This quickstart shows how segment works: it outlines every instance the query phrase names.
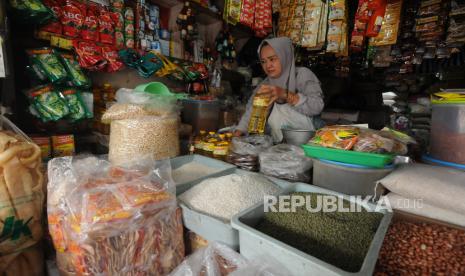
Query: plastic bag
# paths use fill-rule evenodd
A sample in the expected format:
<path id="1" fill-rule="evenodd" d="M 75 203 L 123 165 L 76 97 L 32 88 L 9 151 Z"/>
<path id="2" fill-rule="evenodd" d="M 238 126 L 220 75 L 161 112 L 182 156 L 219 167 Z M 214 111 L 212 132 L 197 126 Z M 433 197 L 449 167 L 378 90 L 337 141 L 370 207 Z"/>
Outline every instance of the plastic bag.
<path id="1" fill-rule="evenodd" d="M 284 276 L 291 275 L 291 272 L 282 266 L 279 261 L 269 256 L 259 256 L 249 261 L 247 265 L 244 266 L 229 274 L 228 276 Z"/>
<path id="2" fill-rule="evenodd" d="M 252 136 L 238 137 L 234 137 L 232 140 L 231 150 L 235 153 L 241 155 L 251 155 L 258 156 L 259 153 L 273 145 L 273 141 L 271 137 L 267 135 L 250 135 Z"/>
<path id="3" fill-rule="evenodd" d="M 361 129 L 361 132 L 357 141 L 353 148 L 354 151 L 362 152 L 375 153 L 379 153 L 383 154 L 387 153 L 391 153 L 394 147 L 395 140 L 391 139 L 380 136 L 378 131 L 371 130 L 367 129 Z"/>
<path id="4" fill-rule="evenodd" d="M 78 87 L 89 87 L 91 84 L 90 79 L 85 75 L 74 56 L 69 54 L 65 54 L 61 53 L 60 56 L 61 60 L 67 71 L 70 79 L 73 84 L 74 85 Z"/>
<path id="5" fill-rule="evenodd" d="M 77 157 L 54 158 L 49 162 L 48 171 L 49 180 L 47 206 L 49 229 L 57 254 L 57 263 L 61 273 L 66 274 L 89 275 L 166 275 L 180 263 L 184 256 L 183 229 L 181 218 L 181 211 L 177 206 L 175 194 L 175 186 L 170 176 L 171 167 L 168 161 L 154 163 L 151 159 L 142 158 L 136 163 L 125 164 L 124 168 L 111 165 L 108 161 L 94 157 L 81 158 Z"/>
<path id="6" fill-rule="evenodd" d="M 169 275 L 172 276 L 224 276 L 228 275 L 239 267 L 243 267 L 247 264 L 247 260 L 242 256 L 227 246 L 217 242 L 213 242 L 206 247 L 198 250 L 184 261 Z"/>
<path id="7" fill-rule="evenodd" d="M 178 133 L 179 117 L 176 112 L 178 108 L 174 97 L 156 95 L 140 92 L 134 92 L 128 89 L 119 89 L 116 95 L 117 103 L 110 107 L 101 118 L 104 123 L 111 123 L 111 131 L 109 146 L 109 160 L 115 164 L 120 164 L 137 158 L 142 155 L 151 154 L 156 159 L 162 159 L 176 157 L 179 153 L 179 137 Z"/>
<path id="8" fill-rule="evenodd" d="M 52 85 L 43 85 L 45 86 L 40 86 L 30 89 L 27 93 L 32 105 L 39 115 L 43 122 L 52 121 L 56 121 L 68 115 L 69 113 L 69 109 L 65 99 L 63 97 Z"/>
<path id="9" fill-rule="evenodd" d="M 265 151 L 259 154 L 260 164 L 260 172 L 266 175 L 288 180 L 308 183 L 310 179 L 309 172 L 313 164 L 312 159 L 305 156 L 304 151 L 299 147 L 293 145 L 281 144 L 272 147 Z"/>
<path id="10" fill-rule="evenodd" d="M 14 18 L 21 18 L 21 23 L 38 23 L 40 24 L 48 21 L 54 16 L 51 10 L 46 7 L 40 0 L 9 0 L 10 4 L 15 14 Z"/>
<path id="11" fill-rule="evenodd" d="M 318 130 L 315 135 L 311 142 L 312 143 L 320 145 L 326 147 L 348 150 L 352 149 L 356 142 L 359 134 L 359 128 L 350 126 L 338 125 L 330 126 L 324 127 Z"/>
<path id="12" fill-rule="evenodd" d="M 82 97 L 80 92 L 75 89 L 71 88 L 69 88 L 61 91 L 61 93 L 65 99 L 67 103 L 69 110 L 69 114 L 68 116 L 71 120 L 76 121 L 83 119 L 90 118 L 92 117 L 92 114 L 90 114 Z"/>
<path id="13" fill-rule="evenodd" d="M 40 67 L 51 82 L 55 83 L 64 81 L 67 76 L 67 73 L 64 67 L 60 61 L 57 54 L 54 49 L 48 48 L 40 48 L 38 49 L 33 49 L 27 50 L 30 60 L 31 64 L 40 66 Z"/>
<path id="14" fill-rule="evenodd" d="M 292 275 L 289 271 L 280 265 L 278 261 L 272 259 L 268 256 L 261 256 L 250 261 L 246 259 L 241 255 L 224 244 L 217 242 L 212 242 L 207 246 L 196 251 L 179 265 L 174 271 L 169 274 L 171 276 L 266 276 L 281 276 Z"/>
<path id="15" fill-rule="evenodd" d="M 25 250 L 32 246 L 37 244 L 42 238 L 43 232 L 43 211 L 45 191 L 42 169 L 41 151 L 39 147 L 35 144 L 20 130 L 11 122 L 6 118 L 0 115 L 0 122 L 1 126 L 0 135 L 0 200 L 1 204 L 0 213 L 0 227 L 2 230 L 0 242 L 0 274 L 3 275 L 7 268 L 11 268 L 12 262 Z"/>

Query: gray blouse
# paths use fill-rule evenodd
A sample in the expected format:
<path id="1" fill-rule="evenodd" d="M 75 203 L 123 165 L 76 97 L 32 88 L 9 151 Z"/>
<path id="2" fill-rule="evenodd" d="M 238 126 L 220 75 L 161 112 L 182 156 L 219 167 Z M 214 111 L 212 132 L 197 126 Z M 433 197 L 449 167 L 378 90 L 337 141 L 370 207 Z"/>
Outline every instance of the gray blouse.
<path id="1" fill-rule="evenodd" d="M 296 71 L 296 82 L 297 92 L 299 96 L 299 101 L 293 108 L 300 113 L 310 117 L 320 114 L 324 107 L 323 96 L 319 81 L 313 72 L 309 69 L 305 67 L 298 67 Z M 244 133 L 247 132 L 253 105 L 253 99 L 261 84 L 267 84 L 266 78 L 255 90 L 247 103 L 246 110 L 239 123 L 236 129 Z"/>

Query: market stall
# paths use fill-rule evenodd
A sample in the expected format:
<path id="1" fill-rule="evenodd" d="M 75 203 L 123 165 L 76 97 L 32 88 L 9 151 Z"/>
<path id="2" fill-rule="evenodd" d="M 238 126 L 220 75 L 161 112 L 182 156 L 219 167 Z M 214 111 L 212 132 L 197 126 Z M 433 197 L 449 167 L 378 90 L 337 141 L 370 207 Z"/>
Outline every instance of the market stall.
<path id="1" fill-rule="evenodd" d="M 339 0 L 211 0 L 7 0 L 0 3 L 0 275 L 190 275 L 194 276 L 253 275 L 465 275 L 465 58 L 465 1 Z"/>

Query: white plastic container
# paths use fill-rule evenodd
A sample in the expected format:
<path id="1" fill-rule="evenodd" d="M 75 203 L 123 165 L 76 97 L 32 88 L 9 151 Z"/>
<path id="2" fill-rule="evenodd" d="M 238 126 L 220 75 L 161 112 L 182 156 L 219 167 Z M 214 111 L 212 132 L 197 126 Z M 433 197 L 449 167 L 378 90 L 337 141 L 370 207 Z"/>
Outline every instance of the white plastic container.
<path id="1" fill-rule="evenodd" d="M 320 276 L 329 275 L 372 275 L 376 264 L 377 258 L 393 214 L 381 209 L 384 215 L 373 238 L 360 270 L 355 273 L 350 273 L 290 246 L 267 235 L 253 228 L 259 223 L 264 214 L 264 209 L 263 204 L 259 204 L 248 209 L 234 216 L 231 223 L 233 228 L 239 230 L 239 235 L 240 253 L 247 258 L 251 259 L 259 256 L 268 255 L 276 259 L 295 276 L 301 276 L 316 275 Z M 311 185 L 303 184 L 296 184 L 294 191 L 299 192 L 310 192 L 343 196 L 342 194 L 334 192 Z M 369 204 L 370 208 L 375 208 L 374 204 Z"/>
<path id="2" fill-rule="evenodd" d="M 180 204 L 183 214 L 183 222 L 185 227 L 199 235 L 210 242 L 215 241 L 221 242 L 236 250 L 239 250 L 239 238 L 238 231 L 231 226 L 231 223 L 192 209 L 181 201 Z M 283 193 L 291 191 L 296 184 L 270 177 L 266 177 L 278 186 L 283 189 Z M 247 174 L 258 174 L 238 169 L 233 170 L 230 174 L 234 173 L 242 175 Z M 198 180 L 190 186 L 192 187 L 204 180 Z"/>
<path id="3" fill-rule="evenodd" d="M 394 167 L 393 164 L 382 169 L 374 168 L 370 168 L 362 166 L 331 161 L 314 159 L 313 168 L 313 184 L 317 186 L 348 195 L 359 195 L 364 196 L 371 195 L 375 195 L 375 193 L 376 182 L 393 171 Z M 379 195 L 380 189 L 376 194 Z"/>

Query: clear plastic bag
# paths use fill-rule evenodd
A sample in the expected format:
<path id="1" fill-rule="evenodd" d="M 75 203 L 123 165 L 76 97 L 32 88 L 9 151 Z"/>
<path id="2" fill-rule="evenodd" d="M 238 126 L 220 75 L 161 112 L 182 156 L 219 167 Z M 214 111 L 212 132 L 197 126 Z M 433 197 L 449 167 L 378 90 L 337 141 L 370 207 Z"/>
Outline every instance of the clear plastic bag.
<path id="1" fill-rule="evenodd" d="M 61 274 L 96 275 L 166 275 L 180 263 L 184 256 L 183 229 L 181 218 L 181 211 L 177 206 L 175 194 L 175 186 L 170 176 L 170 166 L 168 161 L 153 162 L 149 159 L 141 158 L 138 163 L 125 164 L 125 168 L 112 166 L 108 161 L 94 157 L 64 157 L 52 159 L 49 163 L 48 174 L 49 178 L 47 206 L 49 229 L 57 254 L 57 263 Z"/>
<path id="2" fill-rule="evenodd" d="M 291 272 L 289 271 L 280 264 L 279 261 L 269 256 L 260 256 L 252 260 L 246 265 L 229 274 L 228 276 L 284 276 L 291 275 Z"/>
<path id="3" fill-rule="evenodd" d="M 336 125 L 324 127 L 318 130 L 315 135 L 311 142 L 312 143 L 327 147 L 348 150 L 352 149 L 356 142 L 359 134 L 359 128 L 351 126 Z"/>
<path id="4" fill-rule="evenodd" d="M 157 160 L 174 157 L 179 154 L 179 140 L 178 129 L 179 123 L 178 108 L 175 97 L 169 96 L 154 95 L 149 93 L 137 92 L 127 89 L 119 89 L 116 94 L 117 103 L 111 106 L 102 117 L 103 123 L 110 123 L 109 159 L 113 164 L 117 165 L 131 161 L 143 155 L 150 154 Z"/>
<path id="5" fill-rule="evenodd" d="M 251 155 L 258 156 L 259 153 L 265 150 L 273 145 L 273 141 L 271 136 L 265 135 L 249 135 L 251 136 L 239 137 L 235 137 L 232 139 L 231 150 L 235 153 L 241 155 Z"/>
<path id="6" fill-rule="evenodd" d="M 172 276 L 224 276 L 228 275 L 239 267 L 243 267 L 247 264 L 247 260 L 242 256 L 227 246 L 217 242 L 213 242 L 206 247 L 198 250 L 188 258 L 169 275 Z"/>
<path id="7" fill-rule="evenodd" d="M 379 135 L 377 131 L 366 129 L 361 129 L 361 132 L 356 143 L 353 148 L 354 151 L 362 152 L 375 153 L 380 153 L 382 154 L 387 153 L 391 153 L 393 149 L 395 143 L 393 139 L 386 138 Z"/>
<path id="8" fill-rule="evenodd" d="M 302 182 L 309 182 L 310 178 L 309 171 L 312 167 L 313 163 L 311 158 L 306 157 L 303 150 L 299 147 L 287 144 L 281 144 L 272 147 L 265 151 L 259 154 L 260 164 L 260 172 L 266 175 L 288 180 Z"/>
<path id="9" fill-rule="evenodd" d="M 250 261 L 244 258 L 244 257 L 227 246 L 217 242 L 212 242 L 206 247 L 199 249 L 190 256 L 169 275 L 172 276 L 256 276 L 284 276 L 292 274 L 288 270 L 281 266 L 278 261 L 272 259 L 268 256 L 261 256 Z"/>
<path id="10" fill-rule="evenodd" d="M 42 171 L 41 149 L 35 144 L 20 130 L 10 121 L 3 116 L 0 116 L 0 200 L 1 204 L 0 213 L 0 228 L 2 232 L 0 242 L 0 274 L 2 274 L 9 266 L 22 252 L 35 245 L 42 239 L 43 231 L 43 211 L 45 192 L 44 179 Z"/>

